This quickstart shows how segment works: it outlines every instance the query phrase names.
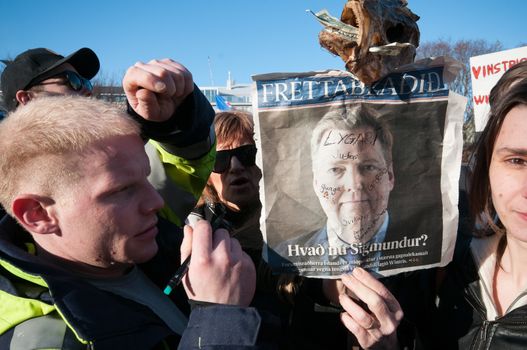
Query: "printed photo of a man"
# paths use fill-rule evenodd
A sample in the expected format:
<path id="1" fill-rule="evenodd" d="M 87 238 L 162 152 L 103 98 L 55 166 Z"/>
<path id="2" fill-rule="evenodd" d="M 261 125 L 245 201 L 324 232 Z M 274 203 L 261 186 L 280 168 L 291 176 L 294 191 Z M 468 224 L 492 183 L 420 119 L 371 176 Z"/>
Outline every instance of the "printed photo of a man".
<path id="1" fill-rule="evenodd" d="M 382 242 L 385 237 L 389 219 L 387 208 L 389 196 L 394 186 L 394 174 L 392 164 L 392 151 L 393 137 L 387 126 L 373 116 L 373 112 L 363 105 L 357 105 L 352 107 L 329 112 L 322 118 L 313 131 L 311 141 L 313 188 L 327 219 L 326 227 L 314 236 L 315 241 L 328 240 L 330 246 L 348 245 L 353 243 Z"/>
<path id="2" fill-rule="evenodd" d="M 388 201 L 395 182 L 392 159 L 393 136 L 386 123 L 376 117 L 375 112 L 366 105 L 358 104 L 330 110 L 323 116 L 313 129 L 310 146 L 311 152 L 314 192 L 327 219 L 325 226 L 313 233 L 304 234 L 285 241 L 276 248 L 277 252 L 286 258 L 291 255 L 291 247 L 324 247 L 327 253 L 329 248 L 337 248 L 339 258 L 349 261 L 358 257 L 347 255 L 357 253 L 349 246 L 379 244 L 386 240 L 389 233 L 389 222 Z M 318 256 L 322 260 L 328 260 L 328 256 Z M 376 257 L 380 256 L 381 251 L 375 251 Z"/>

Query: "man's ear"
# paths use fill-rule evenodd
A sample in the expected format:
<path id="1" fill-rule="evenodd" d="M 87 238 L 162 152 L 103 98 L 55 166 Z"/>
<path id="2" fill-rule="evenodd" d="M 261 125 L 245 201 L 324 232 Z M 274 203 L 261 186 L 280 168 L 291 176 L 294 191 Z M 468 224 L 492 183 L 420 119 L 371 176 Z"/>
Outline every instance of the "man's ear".
<path id="1" fill-rule="evenodd" d="M 55 203 L 51 198 L 32 194 L 24 194 L 15 198 L 12 205 L 13 214 L 24 228 L 31 233 L 42 234 L 47 234 L 59 232 L 58 220 L 51 209 L 51 204 Z"/>
<path id="2" fill-rule="evenodd" d="M 18 90 L 15 96 L 17 101 L 22 105 L 26 105 L 34 96 L 33 92 L 24 90 Z"/>
<path id="3" fill-rule="evenodd" d="M 389 165 L 387 170 L 388 178 L 390 185 L 390 191 L 393 190 L 395 182 L 393 167 L 393 163 L 392 161 Z"/>

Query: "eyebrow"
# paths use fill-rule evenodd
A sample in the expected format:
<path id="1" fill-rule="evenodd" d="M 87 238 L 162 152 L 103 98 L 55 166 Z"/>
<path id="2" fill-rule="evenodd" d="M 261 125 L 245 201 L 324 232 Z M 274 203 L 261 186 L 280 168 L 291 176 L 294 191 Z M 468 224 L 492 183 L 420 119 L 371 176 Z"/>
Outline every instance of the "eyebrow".
<path id="1" fill-rule="evenodd" d="M 501 154 L 514 154 L 522 156 L 527 156 L 527 149 L 523 148 L 515 148 L 507 147 L 503 147 L 496 150 L 496 153 Z"/>
<path id="2" fill-rule="evenodd" d="M 345 159 L 337 158 L 331 157 L 333 158 L 327 158 L 329 161 L 329 163 L 334 164 L 347 163 L 351 160 L 355 162 L 360 164 L 367 163 L 377 163 L 381 164 L 382 163 L 388 164 L 388 163 L 384 158 L 381 160 L 373 158 L 360 159 L 351 159 L 347 158 Z"/>

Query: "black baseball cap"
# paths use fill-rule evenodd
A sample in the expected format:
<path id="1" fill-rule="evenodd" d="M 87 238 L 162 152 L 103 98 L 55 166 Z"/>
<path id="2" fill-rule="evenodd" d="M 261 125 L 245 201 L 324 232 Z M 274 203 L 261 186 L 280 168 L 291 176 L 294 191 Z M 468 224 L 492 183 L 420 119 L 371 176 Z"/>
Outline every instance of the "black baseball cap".
<path id="1" fill-rule="evenodd" d="M 88 48 L 82 48 L 71 54 L 65 57 L 50 50 L 45 48 L 34 48 L 26 51 L 20 54 L 12 61 L 7 63 L 1 77 L 1 87 L 5 107 L 10 111 L 17 107 L 16 94 L 17 91 L 26 89 L 33 82 L 42 77 L 47 73 L 59 66 L 65 63 L 71 64 L 81 76 L 87 79 L 91 79 L 96 75 L 99 70 L 100 66 L 99 60 L 94 51 Z"/>

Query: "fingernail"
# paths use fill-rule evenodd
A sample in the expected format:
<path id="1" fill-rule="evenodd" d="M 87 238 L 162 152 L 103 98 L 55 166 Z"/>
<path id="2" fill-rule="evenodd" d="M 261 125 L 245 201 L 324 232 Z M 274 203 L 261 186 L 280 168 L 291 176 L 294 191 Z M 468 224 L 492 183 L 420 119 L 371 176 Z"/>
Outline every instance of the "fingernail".
<path id="1" fill-rule="evenodd" d="M 354 274 L 361 274 L 364 270 L 360 267 L 355 267 L 352 272 Z"/>
<path id="2" fill-rule="evenodd" d="M 157 82 L 155 85 L 155 90 L 159 92 L 160 92 L 164 91 L 166 87 L 165 83 L 161 82 Z"/>

